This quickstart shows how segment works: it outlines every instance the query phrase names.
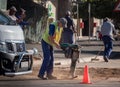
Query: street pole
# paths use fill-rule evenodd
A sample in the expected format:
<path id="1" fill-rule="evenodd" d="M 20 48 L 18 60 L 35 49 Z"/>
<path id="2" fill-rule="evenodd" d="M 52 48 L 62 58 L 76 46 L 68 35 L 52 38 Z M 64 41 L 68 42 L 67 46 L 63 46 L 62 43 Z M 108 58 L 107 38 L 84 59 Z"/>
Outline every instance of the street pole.
<path id="1" fill-rule="evenodd" d="M 78 34 L 77 32 L 78 39 L 79 41 L 79 33 L 78 35 L 79 31 L 79 3 L 77 1 L 77 30 Z"/>
<path id="2" fill-rule="evenodd" d="M 88 8 L 89 20 L 89 43 L 90 41 L 91 29 L 90 25 L 91 27 L 91 19 L 90 21 L 91 15 L 91 5 L 89 1 L 88 3 Z"/>
<path id="3" fill-rule="evenodd" d="M 80 29 L 80 24 L 79 11 L 79 4 L 83 3 L 82 2 L 81 0 L 77 1 L 79 0 L 72 0 L 72 3 L 76 3 L 77 9 L 77 31 L 76 35 L 78 40 L 79 40 L 79 36 L 82 36 L 82 29 Z"/>

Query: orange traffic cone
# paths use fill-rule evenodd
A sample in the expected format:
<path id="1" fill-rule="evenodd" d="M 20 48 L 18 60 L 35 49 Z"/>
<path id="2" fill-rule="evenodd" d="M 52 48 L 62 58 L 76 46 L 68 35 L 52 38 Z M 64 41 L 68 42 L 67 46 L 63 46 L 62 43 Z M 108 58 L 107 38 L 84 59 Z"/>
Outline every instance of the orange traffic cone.
<path id="1" fill-rule="evenodd" d="M 85 65 L 84 72 L 83 80 L 82 84 L 91 84 L 88 71 L 88 67 L 89 66 Z"/>

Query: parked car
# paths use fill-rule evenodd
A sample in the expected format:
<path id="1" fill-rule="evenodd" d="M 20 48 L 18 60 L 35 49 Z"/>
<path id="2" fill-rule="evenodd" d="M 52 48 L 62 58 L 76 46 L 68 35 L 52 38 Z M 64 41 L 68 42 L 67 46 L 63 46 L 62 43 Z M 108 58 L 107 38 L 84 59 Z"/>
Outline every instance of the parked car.
<path id="1" fill-rule="evenodd" d="M 0 12 L 0 74 L 2 75 L 13 76 L 18 75 L 27 74 L 32 72 L 33 60 L 33 53 L 31 52 L 27 52 L 25 44 L 24 36 L 23 31 L 19 25 L 14 21 L 1 11 Z"/>

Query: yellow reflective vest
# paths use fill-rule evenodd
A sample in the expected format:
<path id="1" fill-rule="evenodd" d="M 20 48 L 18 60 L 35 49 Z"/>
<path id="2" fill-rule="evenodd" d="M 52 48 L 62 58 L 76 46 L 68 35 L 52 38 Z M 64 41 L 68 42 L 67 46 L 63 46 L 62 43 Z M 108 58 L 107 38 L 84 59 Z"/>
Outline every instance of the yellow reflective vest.
<path id="1" fill-rule="evenodd" d="M 53 24 L 55 27 L 55 31 L 53 37 L 54 41 L 58 43 L 59 43 L 60 39 L 61 39 L 61 35 L 63 30 L 63 28 L 59 29 L 58 28 L 57 22 L 52 22 L 54 23 L 50 23 Z M 55 46 L 52 42 L 51 44 L 51 40 L 50 42 L 48 38 L 49 38 L 49 25 L 42 37 L 43 40 L 47 43 L 53 46 Z"/>

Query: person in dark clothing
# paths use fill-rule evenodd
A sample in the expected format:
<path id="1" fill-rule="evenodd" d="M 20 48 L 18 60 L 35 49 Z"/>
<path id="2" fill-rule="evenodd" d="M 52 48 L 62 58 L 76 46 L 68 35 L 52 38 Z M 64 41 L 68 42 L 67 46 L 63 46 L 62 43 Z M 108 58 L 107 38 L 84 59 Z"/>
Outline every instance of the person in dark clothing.
<path id="1" fill-rule="evenodd" d="M 67 11 L 66 14 L 65 18 L 67 21 L 67 27 L 63 29 L 62 36 L 62 44 L 64 44 L 69 45 L 64 49 L 63 50 L 65 54 L 66 59 L 67 58 L 71 58 L 71 62 L 69 75 L 71 79 L 78 77 L 75 75 L 75 69 L 77 61 L 79 57 L 77 54 L 79 54 L 78 47 L 77 49 L 78 46 L 73 44 L 75 43 L 74 40 L 74 33 L 76 33 L 75 28 L 75 26 L 72 18 L 70 17 L 71 15 L 70 11 Z M 74 47 L 75 45 L 75 49 Z"/>
<path id="2" fill-rule="evenodd" d="M 24 29 L 25 25 L 29 25 L 29 23 L 25 21 L 24 20 L 26 16 L 26 10 L 25 10 L 22 8 L 20 8 L 20 9 L 17 13 L 16 17 L 18 18 L 18 24 L 20 25 L 22 29 Z"/>
<path id="3" fill-rule="evenodd" d="M 75 30 L 75 26 L 72 18 L 70 17 L 71 15 L 70 11 L 67 11 L 66 14 L 65 18 L 67 21 L 67 26 L 64 30 L 62 34 L 62 43 L 66 43 L 73 44 L 74 42 L 73 35 L 76 31 Z"/>

